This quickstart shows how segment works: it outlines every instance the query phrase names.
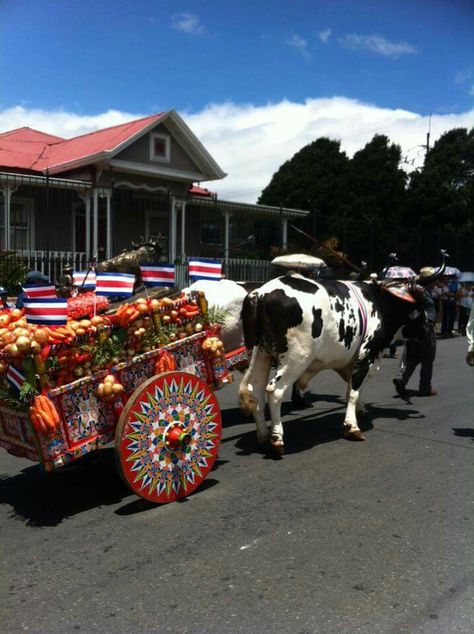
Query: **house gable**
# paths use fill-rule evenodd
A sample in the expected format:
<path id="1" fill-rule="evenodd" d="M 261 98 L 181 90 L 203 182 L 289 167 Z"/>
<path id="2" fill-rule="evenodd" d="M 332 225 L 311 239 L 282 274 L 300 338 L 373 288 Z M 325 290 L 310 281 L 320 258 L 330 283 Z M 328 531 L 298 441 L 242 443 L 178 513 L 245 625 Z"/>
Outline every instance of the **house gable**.
<path id="1" fill-rule="evenodd" d="M 201 173 L 202 169 L 189 155 L 183 148 L 166 125 L 167 124 L 160 123 L 149 132 L 120 152 L 114 157 L 114 161 L 122 161 L 146 165 L 150 168 L 168 168 L 175 171 L 180 171 L 188 173 Z M 169 144 L 168 151 L 163 154 L 168 154 L 169 158 L 165 156 L 161 159 L 153 159 L 153 139 L 163 140 L 165 144 Z"/>

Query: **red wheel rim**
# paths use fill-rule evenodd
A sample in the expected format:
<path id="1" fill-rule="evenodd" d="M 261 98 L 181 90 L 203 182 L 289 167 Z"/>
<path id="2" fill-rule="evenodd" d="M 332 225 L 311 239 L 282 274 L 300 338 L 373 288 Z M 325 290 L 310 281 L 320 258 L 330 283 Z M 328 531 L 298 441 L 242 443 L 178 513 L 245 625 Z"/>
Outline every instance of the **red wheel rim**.
<path id="1" fill-rule="evenodd" d="M 201 484 L 211 469 L 217 456 L 221 433 L 221 412 L 215 395 L 203 381 L 193 375 L 182 372 L 170 372 L 151 378 L 139 387 L 128 401 L 117 425 L 116 448 L 120 470 L 127 483 L 136 494 L 150 501 L 158 503 L 168 503 L 187 496 Z"/>

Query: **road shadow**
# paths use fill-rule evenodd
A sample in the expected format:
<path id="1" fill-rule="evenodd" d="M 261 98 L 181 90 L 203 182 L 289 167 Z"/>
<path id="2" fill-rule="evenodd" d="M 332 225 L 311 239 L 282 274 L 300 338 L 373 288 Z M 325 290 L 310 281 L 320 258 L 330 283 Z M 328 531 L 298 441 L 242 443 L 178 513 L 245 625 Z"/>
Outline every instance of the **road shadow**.
<path id="1" fill-rule="evenodd" d="M 141 498 L 138 498 L 116 510 L 115 513 L 120 516 L 126 516 L 133 515 L 149 511 L 153 509 L 157 509 L 168 505 L 166 504 L 157 504 Z M 172 504 L 179 504 L 186 503 L 191 498 L 219 484 L 219 480 L 213 478 L 207 477 L 191 494 L 181 499 L 172 502 Z"/>
<path id="2" fill-rule="evenodd" d="M 44 473 L 38 465 L 27 467 L 20 473 L 12 477 L 0 476 L 0 504 L 8 504 L 11 508 L 13 517 L 33 527 L 56 526 L 66 519 L 96 507 L 116 504 L 133 494 L 122 480 L 116 469 L 114 452 L 114 448 L 105 448 L 90 454 L 66 467 L 50 473 Z"/>
<path id="3" fill-rule="evenodd" d="M 105 448 L 90 454 L 66 467 L 47 474 L 37 465 L 25 468 L 22 472 L 12 477 L 0 476 L 0 503 L 11 506 L 11 516 L 33 527 L 57 526 L 63 521 L 76 515 L 94 508 L 120 503 L 127 498 L 132 497 L 134 501 L 114 511 L 119 515 L 129 515 L 149 510 L 161 506 L 149 502 L 135 495 L 123 481 L 116 468 L 114 448 Z M 198 494 L 215 485 L 218 481 L 208 476 L 190 496 Z M 211 474 L 227 461 L 216 459 L 212 468 Z"/>
<path id="4" fill-rule="evenodd" d="M 319 402 L 326 403 L 332 403 L 336 405 L 345 406 L 345 400 L 341 396 L 321 394 L 305 393 L 304 397 L 307 403 L 307 407 L 301 407 L 297 406 L 290 401 L 285 401 L 282 405 L 282 416 L 297 415 L 306 411 L 306 410 L 314 412 L 314 408 L 318 405 Z M 239 407 L 222 409 L 222 424 L 223 428 L 228 428 L 236 425 L 240 425 L 250 421 L 252 418 L 243 413 Z M 268 406 L 266 406 L 265 413 L 266 418 L 269 419 L 270 417 Z"/>
<path id="5" fill-rule="evenodd" d="M 452 428 L 454 435 L 461 437 L 470 437 L 474 442 L 474 428 Z"/>
<path id="6" fill-rule="evenodd" d="M 309 450 L 318 445 L 339 440 L 344 438 L 344 426 L 343 428 L 345 402 L 341 400 L 340 406 L 338 397 L 331 397 L 330 402 L 335 402 L 335 408 L 321 412 L 313 409 L 305 415 L 299 416 L 292 420 L 283 422 L 285 447 L 285 456 Z M 385 407 L 366 404 L 366 414 L 358 416 L 358 426 L 364 434 L 374 428 L 374 422 L 378 419 L 391 419 L 395 422 L 411 419 L 416 420 L 426 417 L 414 409 Z M 252 431 L 244 434 L 237 439 L 236 446 L 238 455 L 249 455 L 253 453 L 261 453 L 267 458 L 279 459 L 258 446 L 256 438 L 256 432 Z"/>

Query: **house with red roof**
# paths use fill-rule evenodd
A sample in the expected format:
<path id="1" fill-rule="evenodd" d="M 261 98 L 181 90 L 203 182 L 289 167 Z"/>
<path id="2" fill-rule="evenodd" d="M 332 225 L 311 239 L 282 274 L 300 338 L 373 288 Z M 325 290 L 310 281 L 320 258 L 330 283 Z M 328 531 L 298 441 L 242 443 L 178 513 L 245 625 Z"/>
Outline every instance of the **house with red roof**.
<path id="1" fill-rule="evenodd" d="M 0 133 L 0 248 L 30 254 L 63 252 L 77 267 L 79 255 L 83 265 L 94 257 L 101 259 L 112 257 L 141 238 L 160 236 L 165 252 L 165 258 L 171 261 L 191 255 L 229 257 L 238 255 L 232 245 L 244 244 L 255 248 L 255 222 L 259 220 L 267 227 L 272 224 L 276 227 L 275 242 L 286 242 L 286 226 L 288 218 L 306 215 L 307 211 L 286 209 L 218 200 L 216 195 L 197 183 L 221 180 L 227 175 L 175 110 L 164 112 L 67 139 L 25 127 Z"/>

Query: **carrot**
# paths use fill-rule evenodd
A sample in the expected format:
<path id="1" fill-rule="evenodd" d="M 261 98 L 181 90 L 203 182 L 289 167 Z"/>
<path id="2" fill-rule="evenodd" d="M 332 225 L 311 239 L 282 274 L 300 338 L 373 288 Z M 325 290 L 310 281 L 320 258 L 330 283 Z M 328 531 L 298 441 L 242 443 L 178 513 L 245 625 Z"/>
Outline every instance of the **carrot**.
<path id="1" fill-rule="evenodd" d="M 40 395 L 38 398 L 40 401 L 43 410 L 48 413 L 56 429 L 60 421 L 58 412 L 53 402 L 48 397 L 44 395 Z"/>
<path id="2" fill-rule="evenodd" d="M 44 433 L 42 434 L 47 435 L 48 431 L 46 426 L 36 413 L 31 413 L 30 416 L 33 425 L 36 431 L 39 432 Z"/>

